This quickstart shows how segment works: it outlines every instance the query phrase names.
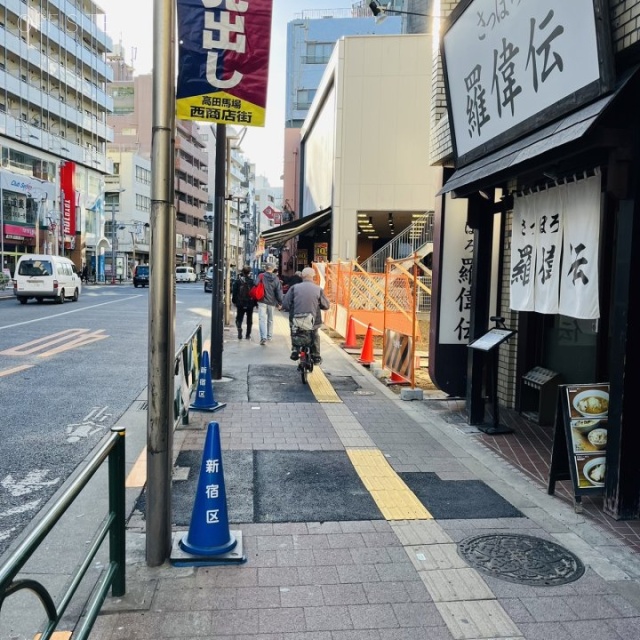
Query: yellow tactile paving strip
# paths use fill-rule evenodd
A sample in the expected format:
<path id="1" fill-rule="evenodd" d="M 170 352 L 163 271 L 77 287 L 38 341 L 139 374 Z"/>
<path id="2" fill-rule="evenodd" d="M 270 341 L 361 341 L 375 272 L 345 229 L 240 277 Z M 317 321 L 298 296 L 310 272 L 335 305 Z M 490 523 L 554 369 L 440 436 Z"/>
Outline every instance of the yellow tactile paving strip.
<path id="1" fill-rule="evenodd" d="M 54 632 L 51 636 L 51 640 L 70 640 L 72 637 L 72 632 L 65 631 L 63 632 Z M 43 634 L 37 633 L 33 640 L 40 640 Z"/>
<path id="2" fill-rule="evenodd" d="M 319 403 L 342 403 L 342 401 L 321 369 L 317 366 L 315 366 L 312 373 L 307 376 L 308 385 Z"/>
<path id="3" fill-rule="evenodd" d="M 347 449 L 347 453 L 354 467 L 365 486 L 371 494 L 382 514 L 386 520 L 407 520 L 432 519 L 432 516 L 392 468 L 379 450 L 369 449 Z"/>
<path id="4" fill-rule="evenodd" d="M 128 475 L 126 479 L 125 486 L 127 488 L 140 488 L 144 486 L 146 482 L 147 449 L 145 446 Z"/>

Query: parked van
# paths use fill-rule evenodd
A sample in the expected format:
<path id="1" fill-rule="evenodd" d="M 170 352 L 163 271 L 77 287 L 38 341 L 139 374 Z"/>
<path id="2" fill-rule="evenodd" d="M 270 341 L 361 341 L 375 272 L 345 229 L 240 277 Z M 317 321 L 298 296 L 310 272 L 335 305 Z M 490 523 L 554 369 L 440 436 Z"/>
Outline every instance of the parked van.
<path id="1" fill-rule="evenodd" d="M 20 303 L 25 305 L 30 298 L 35 298 L 37 302 L 41 302 L 45 299 L 52 299 L 61 304 L 68 298 L 77 302 L 81 292 L 81 279 L 72 261 L 66 257 L 51 255 L 24 255 L 19 258 L 14 275 L 14 293 Z"/>
<path id="2" fill-rule="evenodd" d="M 176 282 L 196 282 L 197 278 L 196 271 L 191 267 L 185 266 L 181 266 L 176 268 L 175 276 Z"/>

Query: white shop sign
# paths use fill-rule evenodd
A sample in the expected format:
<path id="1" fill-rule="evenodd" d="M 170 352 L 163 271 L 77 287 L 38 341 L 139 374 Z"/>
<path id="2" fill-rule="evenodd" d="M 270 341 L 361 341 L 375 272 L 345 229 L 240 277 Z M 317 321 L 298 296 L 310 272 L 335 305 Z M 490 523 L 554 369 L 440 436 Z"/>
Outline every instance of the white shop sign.
<path id="1" fill-rule="evenodd" d="M 606 10 L 598 0 L 472 0 L 444 35 L 443 47 L 447 84 L 449 109 L 459 167 L 468 162 L 590 101 L 609 90 L 613 80 L 609 60 L 596 25 L 602 23 L 607 30 Z"/>

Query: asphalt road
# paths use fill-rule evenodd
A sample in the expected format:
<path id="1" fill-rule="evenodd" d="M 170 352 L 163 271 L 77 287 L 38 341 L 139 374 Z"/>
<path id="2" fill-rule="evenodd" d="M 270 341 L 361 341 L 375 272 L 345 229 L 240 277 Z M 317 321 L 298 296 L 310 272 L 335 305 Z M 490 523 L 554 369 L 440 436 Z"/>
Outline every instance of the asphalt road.
<path id="1" fill-rule="evenodd" d="M 61 305 L 31 301 L 24 306 L 11 299 L 0 302 L 0 556 L 11 542 L 36 515 L 39 510 L 91 451 L 146 387 L 148 354 L 148 289 L 124 285 L 112 286 L 85 286 L 78 302 Z M 204 294 L 202 282 L 176 285 L 176 351 L 200 323 L 206 336 L 210 333 L 211 294 Z"/>

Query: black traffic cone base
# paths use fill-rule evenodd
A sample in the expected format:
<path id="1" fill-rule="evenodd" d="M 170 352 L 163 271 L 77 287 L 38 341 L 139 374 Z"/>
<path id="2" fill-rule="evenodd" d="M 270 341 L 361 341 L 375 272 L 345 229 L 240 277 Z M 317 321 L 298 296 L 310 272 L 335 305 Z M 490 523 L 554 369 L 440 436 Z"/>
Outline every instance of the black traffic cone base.
<path id="1" fill-rule="evenodd" d="M 176 532 L 174 535 L 170 559 L 171 564 L 175 566 L 212 566 L 232 564 L 241 564 L 246 562 L 247 558 L 243 551 L 243 545 L 242 532 L 239 530 L 230 530 L 231 537 L 235 538 L 236 543 L 232 550 L 225 553 L 217 555 L 202 555 L 192 554 L 185 551 L 180 544 L 188 535 L 188 531 Z"/>

